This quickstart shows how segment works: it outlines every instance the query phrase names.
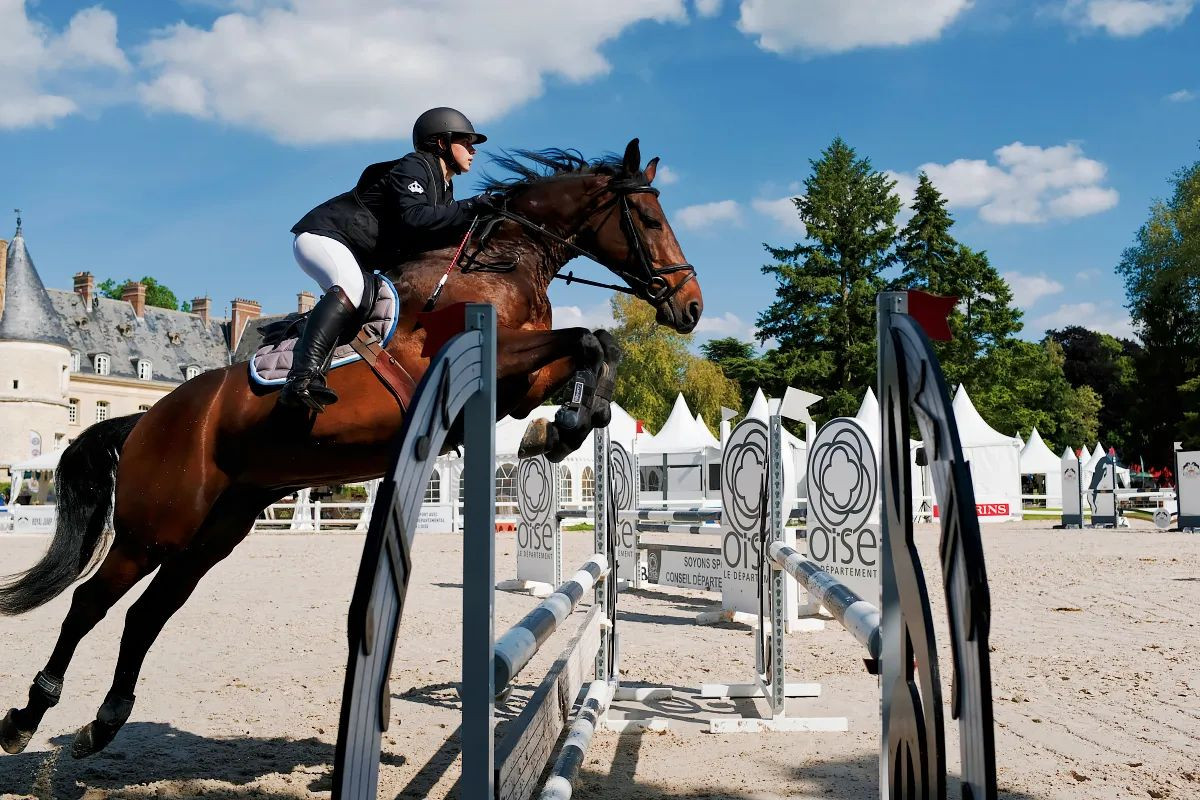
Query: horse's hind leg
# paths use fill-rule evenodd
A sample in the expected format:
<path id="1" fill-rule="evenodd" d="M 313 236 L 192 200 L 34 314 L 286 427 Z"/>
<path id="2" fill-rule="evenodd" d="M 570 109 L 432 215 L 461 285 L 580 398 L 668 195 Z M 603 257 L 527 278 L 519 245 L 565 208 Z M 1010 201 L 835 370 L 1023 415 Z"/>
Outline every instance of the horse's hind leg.
<path id="1" fill-rule="evenodd" d="M 75 589 L 70 609 L 63 622 L 57 643 L 44 669 L 39 672 L 30 688 L 28 704 L 22 709 L 11 709 L 0 723 L 0 747 L 12 754 L 22 752 L 32 737 L 47 710 L 58 703 L 67 668 L 79 643 L 104 617 L 109 609 L 134 585 L 158 566 L 158 561 L 141 546 L 126 544 L 119 530 L 113 544 L 96 573 Z"/>
<path id="2" fill-rule="evenodd" d="M 165 561 L 144 592 L 128 611 L 112 685 L 94 720 L 79 730 L 72 745 L 72 756 L 82 758 L 101 750 L 111 742 L 130 715 L 134 704 L 137 679 L 148 651 L 170 617 L 186 602 L 201 579 L 213 566 L 225 558 L 247 535 L 258 512 L 270 502 L 270 497 L 258 502 L 258 497 L 228 489 L 218 501 L 188 547 Z"/>

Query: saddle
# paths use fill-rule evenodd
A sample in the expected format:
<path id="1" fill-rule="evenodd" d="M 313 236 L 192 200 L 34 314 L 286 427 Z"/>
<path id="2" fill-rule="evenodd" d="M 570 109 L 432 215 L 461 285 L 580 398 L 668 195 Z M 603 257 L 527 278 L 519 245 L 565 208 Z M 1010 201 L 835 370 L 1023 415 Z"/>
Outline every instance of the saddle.
<path id="1" fill-rule="evenodd" d="M 366 361 L 384 385 L 394 396 L 402 410 L 406 410 L 415 389 L 415 381 L 385 349 L 395 332 L 399 321 L 400 304 L 398 293 L 393 283 L 384 275 L 370 274 L 366 283 L 358 317 L 348 326 L 331 355 L 329 371 L 362 360 Z M 308 319 L 308 312 L 292 314 L 258 328 L 263 340 L 248 364 L 251 382 L 266 387 L 278 387 L 283 385 L 292 366 L 293 351 Z"/>

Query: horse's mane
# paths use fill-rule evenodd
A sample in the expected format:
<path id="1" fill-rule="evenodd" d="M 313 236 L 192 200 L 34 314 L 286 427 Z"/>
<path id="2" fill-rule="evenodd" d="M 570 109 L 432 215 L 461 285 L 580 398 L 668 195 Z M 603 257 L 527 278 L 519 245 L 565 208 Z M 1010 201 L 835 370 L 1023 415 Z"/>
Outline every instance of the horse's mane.
<path id="1" fill-rule="evenodd" d="M 513 151 L 504 150 L 502 155 L 491 157 L 492 164 L 508 171 L 511 175 L 497 177 L 485 172 L 482 177 L 481 191 L 507 192 L 535 185 L 561 176 L 594 174 L 614 176 L 622 175 L 624 171 L 622 160 L 619 156 L 610 153 L 589 162 L 575 149 L 548 148 L 539 151 L 520 149 Z"/>

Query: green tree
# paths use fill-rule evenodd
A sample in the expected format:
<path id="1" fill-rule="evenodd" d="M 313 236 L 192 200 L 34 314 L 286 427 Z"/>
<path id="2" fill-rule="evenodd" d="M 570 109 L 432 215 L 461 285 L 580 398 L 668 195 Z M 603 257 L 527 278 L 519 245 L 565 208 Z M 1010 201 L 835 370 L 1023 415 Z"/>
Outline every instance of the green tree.
<path id="1" fill-rule="evenodd" d="M 763 272 L 776 277 L 778 298 L 757 319 L 759 341 L 774 337 L 780 345 L 767 359 L 775 381 L 767 387 L 774 393 L 789 385 L 809 389 L 825 397 L 824 409 L 832 415 L 854 414 L 865 388 L 873 383 L 875 368 L 875 295 L 885 287 L 880 273 L 893 262 L 892 247 L 900 201 L 893 191 L 896 182 L 874 169 L 868 159 L 861 158 L 839 137 L 811 163 L 812 173 L 805 183 L 805 194 L 793 201 L 806 228 L 806 240 L 789 248 L 764 245 L 777 262 L 763 267 Z"/>
<path id="2" fill-rule="evenodd" d="M 766 362 L 756 354 L 754 346 L 751 342 L 744 342 L 732 337 L 711 340 L 701 345 L 700 349 L 705 358 L 717 365 L 725 376 L 738 384 L 742 408 L 747 408 L 751 402 L 755 391 L 760 387 L 771 383 L 770 370 Z"/>
<path id="3" fill-rule="evenodd" d="M 154 277 L 146 276 L 139 281 L 146 286 L 146 305 L 174 310 L 180 310 L 180 304 L 175 294 L 166 286 L 160 283 Z M 98 292 L 105 297 L 116 300 L 121 300 L 124 287 L 128 284 L 134 282 L 131 278 L 119 283 L 110 277 L 98 285 Z M 185 302 L 183 310 L 190 310 L 190 304 Z"/>
<path id="4" fill-rule="evenodd" d="M 1153 403 L 1153 412 L 1138 415 L 1142 418 L 1145 462 L 1149 464 L 1169 463 L 1172 442 L 1180 440 L 1187 419 L 1190 431 L 1196 417 L 1184 417 L 1196 411 L 1196 380 L 1200 373 L 1200 161 L 1177 171 L 1172 177 L 1173 193 L 1169 200 L 1152 203 L 1148 220 L 1138 229 L 1134 244 L 1125 250 L 1116 270 L 1124 281 L 1128 308 L 1145 350 L 1136 365 L 1142 394 Z"/>
<path id="5" fill-rule="evenodd" d="M 1123 459 L 1142 452 L 1146 443 L 1140 436 L 1138 415 L 1130 413 L 1140 402 L 1136 363 L 1143 349 L 1135 342 L 1118 338 L 1077 326 L 1069 326 L 1059 330 L 1047 330 L 1047 336 L 1061 346 L 1064 357 L 1063 373 L 1073 387 L 1090 386 L 1102 403 L 1099 415 L 1099 441 L 1115 448 Z"/>
<path id="6" fill-rule="evenodd" d="M 657 429 L 666 421 L 677 395 L 682 392 L 693 413 L 700 413 L 713 431 L 719 428 L 721 405 L 740 409 L 737 384 L 724 375 L 718 365 L 689 353 L 692 335 L 678 333 L 655 322 L 655 310 L 637 298 L 622 294 L 613 296 L 612 305 L 616 324 L 611 332 L 624 350 L 615 393 L 615 400 L 632 415 Z"/>
<path id="7" fill-rule="evenodd" d="M 1038 344 L 1014 339 L 992 349 L 977 365 L 964 384 L 977 410 L 999 432 L 1027 437 L 1034 427 L 1060 452 L 1066 446 L 1076 446 L 1096 440 L 1100 399 L 1090 386 L 1073 387 L 1063 375 L 1063 350 L 1054 340 L 1049 338 Z"/>
<path id="8" fill-rule="evenodd" d="M 914 215 L 900 232 L 896 249 L 896 258 L 902 269 L 899 288 L 923 288 L 935 294 L 953 294 L 946 284 L 956 283 L 954 272 L 957 266 L 959 244 L 948 232 L 955 222 L 946 210 L 946 201 L 925 173 L 921 172 L 912 208 Z"/>

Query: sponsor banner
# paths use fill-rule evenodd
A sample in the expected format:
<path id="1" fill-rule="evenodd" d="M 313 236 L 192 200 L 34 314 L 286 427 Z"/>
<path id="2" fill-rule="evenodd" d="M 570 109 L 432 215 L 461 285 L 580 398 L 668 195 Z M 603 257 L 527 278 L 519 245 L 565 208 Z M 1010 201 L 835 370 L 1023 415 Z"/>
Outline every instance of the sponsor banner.
<path id="1" fill-rule="evenodd" d="M 424 504 L 419 511 L 417 526 L 418 533 L 428 534 L 433 533 L 456 533 L 453 508 L 450 504 Z"/>
<path id="2" fill-rule="evenodd" d="M 722 592 L 722 578 L 724 566 L 718 547 L 673 547 L 666 545 L 648 545 L 645 550 L 645 581 L 651 584 L 714 592 Z"/>
<path id="3" fill-rule="evenodd" d="M 16 505 L 7 507 L 8 513 L 0 517 L 0 531 L 8 530 L 14 533 L 53 533 L 55 529 L 56 517 L 56 507 L 52 505 L 36 505 L 32 506 Z"/>
<path id="4" fill-rule="evenodd" d="M 1011 505 L 1008 503 L 976 503 L 976 512 L 978 517 L 1006 517 L 1011 516 Z M 933 516 L 938 519 L 940 515 L 939 506 L 935 504 L 933 507 Z"/>
<path id="5" fill-rule="evenodd" d="M 1180 451 L 1176 452 L 1178 469 L 1177 483 L 1179 527 L 1200 527 L 1200 451 Z"/>

